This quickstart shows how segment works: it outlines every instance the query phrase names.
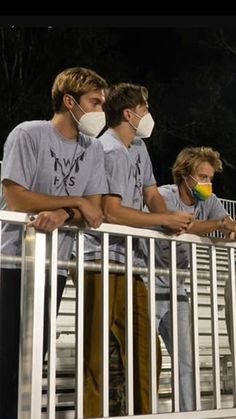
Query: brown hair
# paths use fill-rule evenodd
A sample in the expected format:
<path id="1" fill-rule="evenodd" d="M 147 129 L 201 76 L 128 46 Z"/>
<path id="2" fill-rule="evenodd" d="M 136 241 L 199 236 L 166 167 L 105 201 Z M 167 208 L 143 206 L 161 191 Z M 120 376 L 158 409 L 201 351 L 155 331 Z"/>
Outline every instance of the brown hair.
<path id="1" fill-rule="evenodd" d="M 122 122 L 123 114 L 123 110 L 127 108 L 133 109 L 138 105 L 142 105 L 147 103 L 148 95 L 148 90 L 144 86 L 127 83 L 121 83 L 114 85 L 110 86 L 106 91 L 106 100 L 103 106 L 106 116 L 107 125 L 110 127 L 114 127 L 118 125 Z"/>
<path id="2" fill-rule="evenodd" d="M 105 80 L 101 77 L 94 71 L 86 68 L 80 67 L 72 67 L 74 68 L 69 68 L 58 74 L 55 79 L 52 88 L 51 95 L 53 108 L 54 112 L 60 112 L 62 104 L 63 97 L 66 93 L 72 95 L 78 102 L 80 97 L 80 96 L 92 90 L 101 90 L 106 88 L 107 84 Z"/>
<path id="3" fill-rule="evenodd" d="M 175 184 L 180 185 L 184 177 L 186 177 L 193 173 L 199 164 L 203 162 L 208 162 L 213 168 L 215 172 L 222 172 L 222 161 L 220 160 L 220 156 L 219 152 L 215 151 L 210 147 L 186 147 L 179 153 L 176 159 L 172 168 L 172 173 L 173 179 Z"/>

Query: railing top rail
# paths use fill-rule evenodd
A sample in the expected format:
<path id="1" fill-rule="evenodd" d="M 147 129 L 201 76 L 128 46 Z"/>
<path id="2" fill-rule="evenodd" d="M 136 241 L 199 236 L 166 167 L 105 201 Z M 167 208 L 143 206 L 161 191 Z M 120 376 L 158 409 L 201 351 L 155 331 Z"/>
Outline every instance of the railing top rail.
<path id="1" fill-rule="evenodd" d="M 236 204 L 236 201 L 235 200 L 222 198 L 219 197 L 220 201 L 223 202 L 228 202 L 234 204 Z"/>
<path id="2" fill-rule="evenodd" d="M 151 229 L 137 228 L 120 225 L 103 223 L 99 228 L 95 229 L 91 228 L 81 228 L 79 229 L 88 232 L 94 231 L 104 233 L 109 233 L 113 235 L 118 235 L 138 237 L 160 239 L 180 241 L 188 243 L 193 243 L 203 245 L 209 245 L 207 246 L 217 245 L 217 247 L 231 247 L 236 248 L 236 242 L 233 242 L 230 240 L 219 238 L 212 238 L 199 236 L 191 234 L 171 235 L 166 235 L 156 230 Z M 13 223 L 26 224 L 29 220 L 28 213 L 10 211 L 0 210 L 0 221 L 3 221 Z M 71 230 L 78 230 L 78 227 L 73 227 L 67 226 L 62 229 Z"/>

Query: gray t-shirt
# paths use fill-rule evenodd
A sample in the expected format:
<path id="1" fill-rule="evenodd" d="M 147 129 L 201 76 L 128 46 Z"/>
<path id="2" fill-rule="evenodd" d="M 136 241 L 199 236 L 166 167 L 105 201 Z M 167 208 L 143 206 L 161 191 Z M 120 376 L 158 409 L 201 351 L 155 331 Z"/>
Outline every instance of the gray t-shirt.
<path id="1" fill-rule="evenodd" d="M 100 142 L 96 139 L 80 134 L 78 139 L 70 140 L 66 139 L 55 129 L 50 121 L 29 121 L 19 124 L 9 135 L 4 146 L 4 152 L 1 176 L 2 180 L 8 179 L 22 186 L 31 191 L 56 196 L 87 196 L 97 194 L 103 194 L 107 193 L 107 185 L 104 167 L 104 156 L 103 149 Z M 21 229 L 15 225 L 4 224 L 2 235 L 2 254 L 16 256 L 21 254 Z M 73 240 L 73 233 L 67 232 L 59 232 L 59 241 L 58 258 L 64 260 L 68 260 L 71 255 Z M 4 265 L 5 267 L 13 268 L 12 264 L 8 266 Z"/>
<path id="2" fill-rule="evenodd" d="M 205 201 L 198 201 L 194 207 L 194 205 L 190 206 L 183 203 L 180 197 L 177 185 L 174 184 L 170 185 L 164 185 L 159 187 L 158 189 L 165 201 L 168 210 L 173 211 L 185 211 L 194 212 L 197 220 L 222 219 L 228 215 L 219 199 L 213 194 Z M 169 241 L 165 240 L 157 241 L 156 239 L 155 244 L 155 259 L 156 267 L 166 268 L 170 266 L 170 250 Z M 189 264 L 189 245 L 186 243 L 177 242 L 176 254 L 177 260 L 177 267 L 180 269 L 186 269 Z M 156 283 L 158 293 L 165 293 L 169 292 L 169 277 L 158 275 Z M 144 239 L 140 239 L 139 256 L 139 265 L 143 265 L 147 263 L 147 247 Z M 184 277 L 177 277 L 177 290 L 178 294 L 185 294 L 184 287 Z"/>
<path id="3" fill-rule="evenodd" d="M 143 210 L 143 188 L 156 184 L 149 155 L 143 140 L 136 137 L 128 148 L 121 142 L 112 129 L 108 129 L 99 139 L 103 147 L 105 155 L 105 167 L 108 186 L 108 194 L 114 194 L 121 197 L 122 206 Z M 89 260 L 100 259 L 101 255 L 100 237 L 95 234 L 90 234 L 86 236 L 85 249 L 85 259 Z M 109 255 L 110 259 L 124 264 L 125 258 L 124 240 L 116 236 L 110 237 L 109 246 Z"/>

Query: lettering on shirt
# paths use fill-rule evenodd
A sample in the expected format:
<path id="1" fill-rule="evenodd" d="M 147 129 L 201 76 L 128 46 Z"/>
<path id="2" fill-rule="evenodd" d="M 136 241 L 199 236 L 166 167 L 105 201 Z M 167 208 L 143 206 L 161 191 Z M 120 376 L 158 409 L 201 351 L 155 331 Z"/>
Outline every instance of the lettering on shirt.
<path id="1" fill-rule="evenodd" d="M 54 168 L 55 173 L 53 183 L 58 190 L 63 183 L 65 192 L 69 197 L 70 193 L 69 189 L 76 184 L 76 176 L 79 172 L 81 163 L 84 159 L 85 151 L 80 152 L 79 156 L 76 152 L 77 146 L 76 148 L 72 159 L 65 157 L 67 158 L 62 157 L 62 158 L 58 157 L 55 151 L 50 147 L 50 154 L 53 160 Z"/>

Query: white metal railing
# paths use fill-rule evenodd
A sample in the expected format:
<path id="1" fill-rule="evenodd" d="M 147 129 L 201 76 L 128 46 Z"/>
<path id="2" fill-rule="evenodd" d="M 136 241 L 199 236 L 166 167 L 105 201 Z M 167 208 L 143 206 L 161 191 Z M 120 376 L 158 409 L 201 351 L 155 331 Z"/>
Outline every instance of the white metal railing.
<path id="1" fill-rule="evenodd" d="M 229 215 L 234 219 L 235 219 L 236 215 L 236 202 L 235 200 L 231 200 L 227 199 L 219 198 L 222 204 Z M 218 231 L 215 231 L 211 233 L 208 235 L 211 237 L 223 237 L 223 233 L 222 233 Z"/>
<path id="2" fill-rule="evenodd" d="M 19 419 L 40 419 L 41 417 L 43 317 L 45 271 L 46 267 L 50 268 L 51 291 L 50 300 L 50 326 L 48 380 L 48 419 L 55 419 L 56 369 L 56 312 L 55 307 L 57 266 L 64 267 L 77 266 L 76 313 L 76 385 L 75 402 L 76 418 L 83 418 L 83 338 L 84 298 L 83 285 L 84 269 L 101 270 L 103 281 L 102 369 L 102 405 L 103 417 L 109 417 L 108 352 L 109 333 L 108 326 L 109 285 L 108 276 L 110 271 L 125 271 L 127 284 L 127 303 L 126 342 L 127 366 L 126 383 L 127 393 L 126 398 L 127 416 L 133 416 L 134 391 L 133 387 L 132 292 L 132 273 L 146 273 L 148 277 L 150 327 L 149 331 L 150 353 L 149 365 L 150 377 L 150 411 L 152 416 L 158 412 L 158 405 L 156 383 L 155 310 L 154 293 L 155 271 L 171 277 L 173 333 L 172 388 L 172 412 L 158 413 L 159 419 L 176 418 L 205 418 L 236 417 L 236 374 L 235 370 L 236 360 L 236 325 L 234 313 L 236 304 L 235 289 L 235 270 L 234 255 L 236 244 L 215 238 L 205 238 L 187 234 L 180 236 L 167 236 L 152 230 L 131 228 L 131 227 L 104 224 L 96 231 L 101 234 L 103 255 L 101 263 L 84 262 L 83 249 L 84 231 L 73 227 L 67 228 L 75 231 L 77 243 L 77 257 L 75 262 L 57 261 L 57 230 L 49 235 L 38 232 L 33 229 L 23 229 L 23 255 L 16 260 L 22 263 L 23 272 L 22 279 L 22 313 L 21 344 L 19 378 Z M 196 408 L 194 412 L 179 412 L 178 326 L 176 321 L 177 317 L 177 301 L 176 284 L 177 274 L 189 277 L 191 284 L 191 289 L 195 383 L 194 397 Z M 232 314 L 234 335 L 232 360 L 233 370 L 233 399 L 231 408 L 223 408 L 220 384 L 220 369 L 219 365 L 220 349 L 217 306 L 217 278 L 229 278 L 232 292 Z M 199 370 L 199 363 L 198 298 L 196 286 L 197 278 L 209 278 L 211 285 L 211 300 L 212 344 L 213 356 L 212 361 L 213 379 L 213 404 L 211 410 L 201 410 L 201 388 Z M 145 237 L 149 242 L 149 268 L 136 268 L 132 266 L 132 237 Z M 126 266 L 110 264 L 108 258 L 109 236 L 119 235 L 126 239 Z M 169 240 L 171 244 L 171 261 L 169 269 L 155 269 L 154 259 L 154 241 L 162 239 Z M 191 254 L 191 263 L 190 270 L 176 270 L 176 244 L 177 240 L 189 243 Z M 209 270 L 199 270 L 196 261 L 196 248 L 199 244 L 209 247 L 211 261 Z M 27 214 L 5 211 L 0 211 L 0 222 L 16 223 L 24 226 L 28 219 Z M 224 248 L 228 251 L 229 265 L 228 272 L 218 272 L 216 248 Z M 1 261 L 15 262 L 14 257 L 1 255 Z M 46 241 L 50 237 L 50 256 L 46 258 Z"/>

